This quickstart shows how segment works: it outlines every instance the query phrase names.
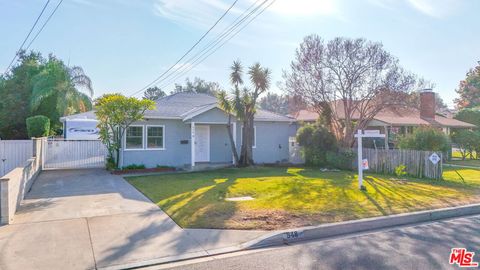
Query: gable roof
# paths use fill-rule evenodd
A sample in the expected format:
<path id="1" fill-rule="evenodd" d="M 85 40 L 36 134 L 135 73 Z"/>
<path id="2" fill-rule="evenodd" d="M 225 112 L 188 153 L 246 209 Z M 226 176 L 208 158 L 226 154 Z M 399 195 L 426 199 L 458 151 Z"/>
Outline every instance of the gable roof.
<path id="1" fill-rule="evenodd" d="M 144 117 L 147 119 L 179 119 L 185 121 L 214 108 L 218 108 L 218 101 L 216 97 L 205 94 L 182 92 L 163 97 L 157 100 L 155 109 L 146 111 Z M 270 121 L 291 122 L 296 121 L 294 118 L 259 109 L 258 108 L 255 117 L 255 121 Z M 83 118 L 96 119 L 94 111 L 89 111 L 89 112 L 72 115 L 60 118 L 62 122 L 65 119 L 74 119 Z"/>

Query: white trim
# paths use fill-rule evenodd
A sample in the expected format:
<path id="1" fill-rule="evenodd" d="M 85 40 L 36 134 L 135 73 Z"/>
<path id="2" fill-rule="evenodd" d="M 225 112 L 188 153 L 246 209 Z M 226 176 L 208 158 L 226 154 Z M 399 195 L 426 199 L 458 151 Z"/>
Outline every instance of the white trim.
<path id="1" fill-rule="evenodd" d="M 207 125 L 228 125 L 228 122 L 195 122 L 196 124 Z"/>
<path id="2" fill-rule="evenodd" d="M 145 125 L 145 150 L 165 150 L 165 138 L 166 132 L 165 125 Z M 149 148 L 148 145 L 148 128 L 151 127 L 162 127 L 162 147 L 160 148 Z"/>
<path id="3" fill-rule="evenodd" d="M 206 107 L 196 111 L 194 111 L 195 108 L 181 115 L 181 116 L 185 116 L 183 118 L 183 121 L 186 121 L 191 119 L 194 117 L 206 112 L 215 108 L 219 108 L 217 104 L 216 103 L 209 106 L 204 106 Z M 192 111 L 194 112 L 191 112 Z"/>
<path id="4" fill-rule="evenodd" d="M 143 150 L 145 147 L 145 129 L 144 125 L 130 125 L 125 131 L 124 137 L 123 139 L 124 151 L 130 151 L 139 150 Z M 142 147 L 140 148 L 127 148 L 126 141 L 127 134 L 128 130 L 129 127 L 142 127 Z"/>
<path id="5" fill-rule="evenodd" d="M 150 119 L 157 119 L 155 120 L 159 119 L 174 120 L 182 120 L 182 118 L 180 117 L 173 117 L 157 116 L 144 116 L 144 118 L 145 120 Z"/>
<path id="6" fill-rule="evenodd" d="M 192 122 L 191 125 L 191 158 L 191 166 L 194 167 L 195 165 L 195 122 Z"/>

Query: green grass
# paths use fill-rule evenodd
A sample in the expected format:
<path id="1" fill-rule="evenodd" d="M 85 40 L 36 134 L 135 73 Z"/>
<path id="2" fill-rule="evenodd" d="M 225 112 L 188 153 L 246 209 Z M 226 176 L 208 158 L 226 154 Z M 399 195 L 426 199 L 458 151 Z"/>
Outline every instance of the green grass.
<path id="1" fill-rule="evenodd" d="M 457 165 L 466 166 L 479 167 L 480 169 L 480 159 L 474 160 L 467 159 L 465 160 L 452 160 L 447 162 L 448 164 Z"/>
<path id="2" fill-rule="evenodd" d="M 413 179 L 406 181 L 392 180 L 391 176 L 366 174 L 365 180 L 366 192 L 358 191 L 356 174 L 352 172 L 322 172 L 317 169 L 260 167 L 242 169 L 233 168 L 213 171 L 127 178 L 127 180 L 159 206 L 182 227 L 197 228 L 264 229 L 275 229 L 310 225 L 385 215 L 452 206 L 480 201 L 480 170 L 460 168 L 456 171 L 452 168 L 446 168 L 444 175 L 445 180 L 440 181 Z M 238 202 L 225 201 L 226 197 L 252 196 L 255 200 Z"/>

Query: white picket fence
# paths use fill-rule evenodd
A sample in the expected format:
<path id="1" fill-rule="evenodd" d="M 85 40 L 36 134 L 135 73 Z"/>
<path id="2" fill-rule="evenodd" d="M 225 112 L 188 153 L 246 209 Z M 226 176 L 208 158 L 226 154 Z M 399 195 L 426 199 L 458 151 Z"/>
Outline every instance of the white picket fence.
<path id="1" fill-rule="evenodd" d="M 97 140 L 56 140 L 50 139 L 46 141 L 46 145 L 44 148 L 44 159 L 43 169 L 66 169 L 89 168 L 99 168 L 105 166 L 105 160 L 107 153 L 107 149 L 101 141 Z"/>
<path id="2" fill-rule="evenodd" d="M 15 168 L 19 166 L 23 166 L 27 159 L 31 158 L 33 154 L 33 144 L 32 140 L 0 140 L 0 177 L 5 175 Z"/>

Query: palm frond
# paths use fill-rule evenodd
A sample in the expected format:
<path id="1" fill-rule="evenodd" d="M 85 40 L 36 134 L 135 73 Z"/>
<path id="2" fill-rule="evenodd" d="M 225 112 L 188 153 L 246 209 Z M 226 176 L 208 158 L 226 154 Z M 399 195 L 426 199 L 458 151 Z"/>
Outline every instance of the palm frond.
<path id="1" fill-rule="evenodd" d="M 69 72 L 71 81 L 74 86 L 83 88 L 87 90 L 89 95 L 93 96 L 94 92 L 91 79 L 86 75 L 81 67 L 77 66 L 74 66 L 68 69 Z"/>
<path id="2" fill-rule="evenodd" d="M 241 63 L 239 60 L 235 60 L 237 61 L 234 61 L 231 67 L 231 71 L 230 78 L 231 83 L 237 86 L 243 84 L 242 73 L 243 75 L 243 68 Z"/>

